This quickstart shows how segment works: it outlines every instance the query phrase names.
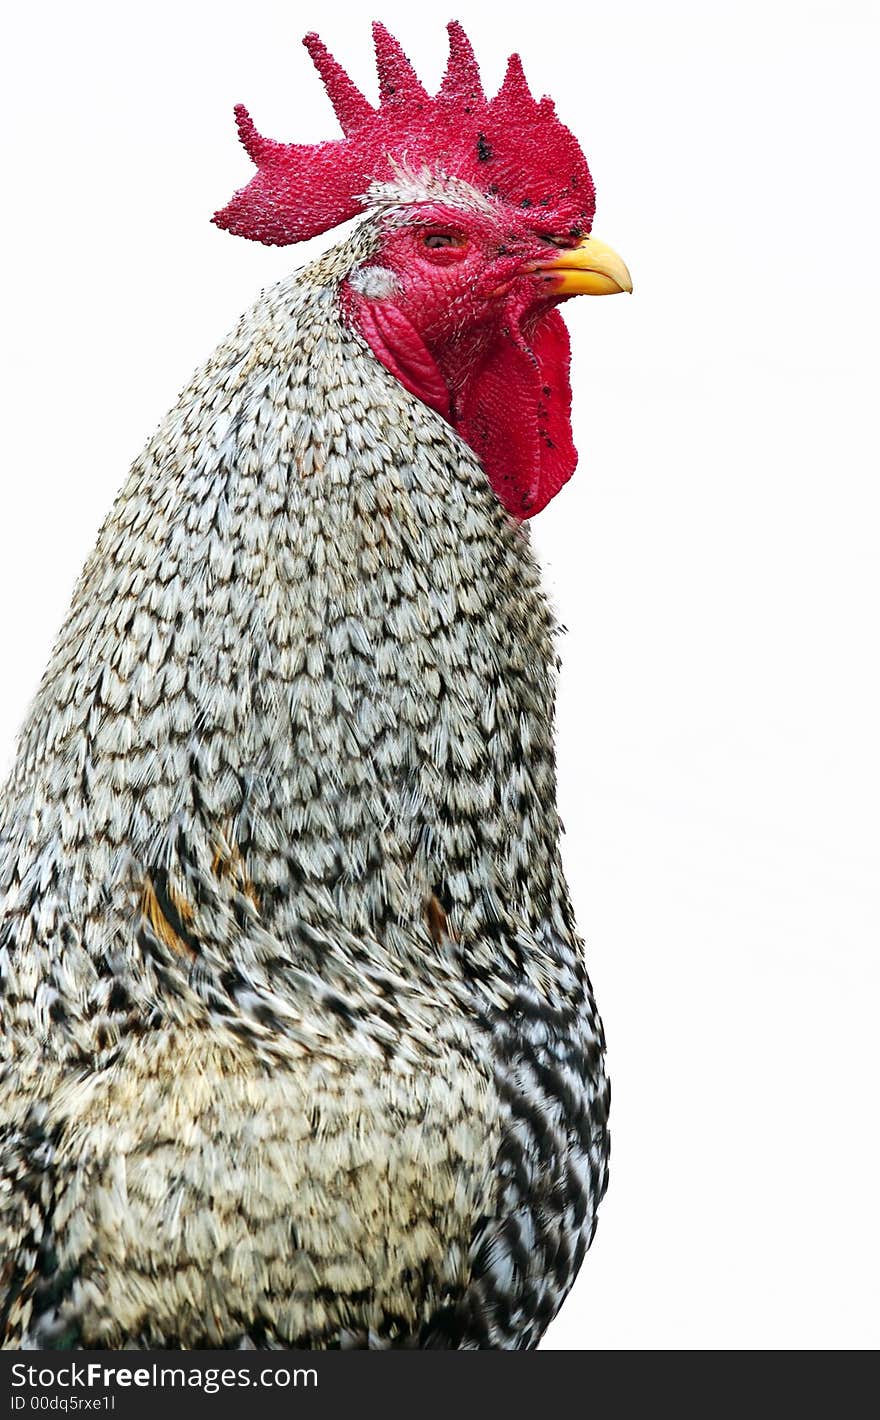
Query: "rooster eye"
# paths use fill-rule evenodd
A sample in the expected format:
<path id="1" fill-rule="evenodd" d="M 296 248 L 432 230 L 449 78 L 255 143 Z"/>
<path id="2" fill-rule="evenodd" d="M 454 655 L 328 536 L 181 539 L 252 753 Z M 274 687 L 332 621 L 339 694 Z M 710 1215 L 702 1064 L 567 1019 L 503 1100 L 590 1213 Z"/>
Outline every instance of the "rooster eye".
<path id="1" fill-rule="evenodd" d="M 429 249 L 434 250 L 443 248 L 462 247 L 466 244 L 464 238 L 456 234 L 447 232 L 428 232 L 423 237 L 423 244 Z"/>

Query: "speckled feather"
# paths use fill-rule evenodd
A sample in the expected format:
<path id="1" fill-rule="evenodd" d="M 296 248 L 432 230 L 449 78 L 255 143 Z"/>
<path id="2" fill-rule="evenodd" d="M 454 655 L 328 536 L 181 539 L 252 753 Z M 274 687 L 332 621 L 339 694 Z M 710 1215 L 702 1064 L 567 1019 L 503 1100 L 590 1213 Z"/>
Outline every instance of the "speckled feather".
<path id="1" fill-rule="evenodd" d="M 374 252 L 377 226 L 370 220 L 316 264 L 265 293 L 192 380 L 137 462 L 99 536 L 24 728 L 0 813 L 0 969 L 3 1067 L 0 1088 L 0 1313 L 5 1347 L 535 1346 L 566 1295 L 591 1239 L 607 1173 L 607 1104 L 602 1037 L 560 863 L 553 742 L 554 627 L 525 529 L 503 512 L 476 457 L 443 419 L 404 390 L 340 318 L 339 281 Z"/>

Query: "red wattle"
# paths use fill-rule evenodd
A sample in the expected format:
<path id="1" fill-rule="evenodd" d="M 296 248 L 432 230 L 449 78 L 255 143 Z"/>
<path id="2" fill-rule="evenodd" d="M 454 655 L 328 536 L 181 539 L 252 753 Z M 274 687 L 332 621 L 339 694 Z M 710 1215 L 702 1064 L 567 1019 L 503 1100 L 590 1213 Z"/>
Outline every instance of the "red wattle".
<path id="1" fill-rule="evenodd" d="M 454 425 L 482 460 L 495 493 L 512 515 L 524 520 L 541 511 L 573 474 L 578 460 L 571 433 L 570 343 L 567 329 L 558 310 L 553 309 L 541 314 L 527 333 L 512 325 L 509 334 L 499 334 L 465 387 Z"/>
<path id="2" fill-rule="evenodd" d="M 578 462 L 571 431 L 570 343 L 566 326 L 556 308 L 520 319 L 516 309 L 508 310 L 505 331 L 494 334 L 478 360 L 469 369 L 454 404 L 440 365 L 407 315 L 387 302 L 367 299 L 347 289 L 344 298 L 348 316 L 363 336 L 375 356 L 407 390 L 447 419 L 480 458 L 496 495 L 512 515 L 523 521 L 541 511 L 571 476 Z"/>

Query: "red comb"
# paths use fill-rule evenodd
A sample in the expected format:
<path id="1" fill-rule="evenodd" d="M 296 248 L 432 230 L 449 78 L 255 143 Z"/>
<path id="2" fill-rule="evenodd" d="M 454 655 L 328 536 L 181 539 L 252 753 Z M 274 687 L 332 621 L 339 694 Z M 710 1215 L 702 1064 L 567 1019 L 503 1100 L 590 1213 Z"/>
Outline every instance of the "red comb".
<path id="1" fill-rule="evenodd" d="M 340 140 L 311 144 L 284 144 L 261 136 L 244 106 L 235 109 L 240 138 L 258 171 L 213 220 L 234 234 L 276 245 L 292 244 L 323 232 L 364 210 L 370 183 L 392 179 L 400 166 L 417 172 L 424 167 L 468 181 L 482 192 L 523 208 L 535 207 L 548 230 L 589 231 L 595 206 L 593 182 L 578 141 L 556 117 L 551 99 L 533 100 L 518 55 L 511 56 L 502 88 L 492 100 L 485 99 L 472 46 L 459 23 L 448 24 L 450 59 L 438 94 L 429 96 L 395 38 L 378 22 L 373 27 L 379 83 L 379 107 L 371 105 L 315 33 L 303 41 L 322 79 L 345 136 Z"/>

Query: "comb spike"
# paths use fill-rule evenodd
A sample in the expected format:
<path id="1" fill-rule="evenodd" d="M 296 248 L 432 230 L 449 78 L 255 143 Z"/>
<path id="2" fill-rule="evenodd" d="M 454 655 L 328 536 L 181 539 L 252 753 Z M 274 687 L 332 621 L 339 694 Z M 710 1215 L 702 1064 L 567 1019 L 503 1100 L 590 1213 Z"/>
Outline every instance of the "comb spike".
<path id="1" fill-rule="evenodd" d="M 303 43 L 323 83 L 343 132 L 347 136 L 367 122 L 374 114 L 375 110 L 316 33 L 310 32 L 303 39 Z"/>
<path id="2" fill-rule="evenodd" d="M 428 99 L 427 93 L 400 45 L 381 22 L 375 21 L 372 26 L 380 91 L 380 100 L 382 105 L 396 99 L 405 103 L 413 103 Z"/>
<path id="3" fill-rule="evenodd" d="M 242 104 L 236 104 L 234 111 L 239 138 L 248 155 L 259 168 L 274 155 L 282 145 L 262 136 L 257 129 L 246 107 Z"/>
<path id="4" fill-rule="evenodd" d="M 515 52 L 509 58 L 503 83 L 497 97 L 503 100 L 527 100 L 534 103 L 524 72 L 520 56 Z"/>
<path id="5" fill-rule="evenodd" d="M 449 59 L 440 90 L 441 95 L 452 98 L 462 97 L 484 99 L 484 94 L 479 69 L 471 43 L 462 26 L 458 21 L 451 21 L 447 26 L 449 41 Z"/>

